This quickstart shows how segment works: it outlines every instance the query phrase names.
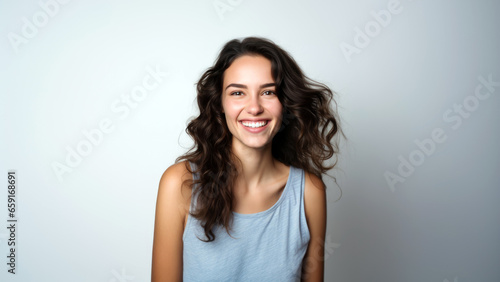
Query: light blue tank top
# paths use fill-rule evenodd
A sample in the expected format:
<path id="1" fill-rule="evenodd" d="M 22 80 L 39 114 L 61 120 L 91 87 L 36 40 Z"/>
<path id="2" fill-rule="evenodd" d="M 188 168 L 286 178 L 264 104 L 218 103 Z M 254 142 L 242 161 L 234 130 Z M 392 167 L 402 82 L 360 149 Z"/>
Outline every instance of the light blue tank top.
<path id="1" fill-rule="evenodd" d="M 183 282 L 197 281 L 300 281 L 302 262 L 310 240 L 310 235 L 306 220 L 304 206 L 304 187 L 305 179 L 303 170 L 291 166 L 287 183 L 278 201 L 269 209 L 261 212 L 250 214 L 242 214 L 234 212 L 233 229 L 231 234 L 234 238 L 230 237 L 223 226 L 214 226 L 215 241 L 206 243 L 196 238 L 207 239 L 198 220 L 189 215 L 183 235 Z M 197 195 L 193 194 L 190 211 L 194 210 Z M 193 179 L 197 179 L 197 175 L 193 175 Z"/>

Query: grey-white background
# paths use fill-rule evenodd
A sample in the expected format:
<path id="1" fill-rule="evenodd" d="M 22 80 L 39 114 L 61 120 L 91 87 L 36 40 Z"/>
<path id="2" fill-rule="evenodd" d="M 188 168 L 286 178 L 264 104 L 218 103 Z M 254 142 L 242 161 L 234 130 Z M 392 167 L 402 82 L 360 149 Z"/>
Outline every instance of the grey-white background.
<path id="1" fill-rule="evenodd" d="M 307 75 L 330 86 L 336 93 L 347 141 L 343 142 L 339 165 L 331 174 L 336 176 L 344 196 L 336 202 L 340 190 L 327 177 L 329 203 L 325 269 L 326 281 L 500 281 L 500 169 L 499 131 L 500 79 L 499 1 L 404 0 L 350 1 L 243 1 L 239 0 L 143 1 L 0 1 L 1 99 L 0 167 L 2 187 L 0 197 L 0 281 L 147 281 L 150 277 L 151 255 L 157 187 L 161 174 L 192 142 L 183 131 L 189 118 L 197 114 L 194 84 L 206 68 L 212 64 L 222 45 L 230 39 L 249 36 L 269 37 L 293 55 Z M 17 170 L 18 183 L 16 276 L 7 273 L 7 170 Z"/>

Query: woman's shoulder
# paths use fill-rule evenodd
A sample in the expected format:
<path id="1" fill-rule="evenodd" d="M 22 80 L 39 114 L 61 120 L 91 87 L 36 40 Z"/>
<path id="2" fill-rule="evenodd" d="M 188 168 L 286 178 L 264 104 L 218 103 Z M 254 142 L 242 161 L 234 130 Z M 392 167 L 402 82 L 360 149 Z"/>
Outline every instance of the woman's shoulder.
<path id="1" fill-rule="evenodd" d="M 323 202 L 326 198 L 326 187 L 322 179 L 313 173 L 308 171 L 305 169 L 297 167 L 290 165 L 290 174 L 293 168 L 296 172 L 300 172 L 304 176 L 304 180 L 303 185 L 305 205 L 310 207 L 315 205 L 318 201 Z"/>
<path id="2" fill-rule="evenodd" d="M 308 188 L 320 190 L 321 191 L 325 190 L 325 186 L 324 183 L 321 178 L 316 175 L 315 174 L 304 170 L 305 180 L 305 185 L 306 189 Z"/>
<path id="3" fill-rule="evenodd" d="M 160 181 L 166 182 L 174 184 L 176 183 L 179 184 L 192 177 L 190 170 L 188 170 L 189 165 L 190 165 L 188 161 L 183 161 L 174 164 L 168 167 L 164 172 L 162 176 Z"/>
<path id="4" fill-rule="evenodd" d="M 321 178 L 310 172 L 305 171 L 304 197 L 306 217 L 309 219 L 315 218 L 323 216 L 326 211 L 326 187 L 323 182 Z"/>
<path id="5" fill-rule="evenodd" d="M 188 168 L 190 162 L 184 161 L 172 165 L 165 170 L 161 177 L 159 187 L 160 192 L 168 195 L 173 198 L 177 199 L 177 201 L 186 204 L 188 207 L 189 205 L 191 194 L 191 188 L 192 174 Z"/>

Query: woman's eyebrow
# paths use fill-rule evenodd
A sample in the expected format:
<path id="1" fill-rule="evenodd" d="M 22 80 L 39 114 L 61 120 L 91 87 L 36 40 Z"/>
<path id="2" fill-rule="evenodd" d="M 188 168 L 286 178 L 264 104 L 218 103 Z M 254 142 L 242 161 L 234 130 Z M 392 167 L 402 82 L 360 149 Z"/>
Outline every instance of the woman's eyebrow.
<path id="1" fill-rule="evenodd" d="M 243 84 L 232 83 L 228 85 L 225 89 L 227 90 L 227 88 L 231 87 L 242 88 L 247 89 L 247 86 Z"/>
<path id="2" fill-rule="evenodd" d="M 249 88 L 246 85 L 242 84 L 234 83 L 232 83 L 228 85 L 225 89 L 227 90 L 227 88 L 232 87 L 234 87 L 246 89 Z M 268 83 L 260 85 L 260 88 L 264 88 L 274 86 L 276 86 L 276 83 Z"/>
<path id="3" fill-rule="evenodd" d="M 269 87 L 276 86 L 276 83 L 265 83 L 267 84 L 263 84 L 259 87 L 261 88 L 264 88 Z"/>

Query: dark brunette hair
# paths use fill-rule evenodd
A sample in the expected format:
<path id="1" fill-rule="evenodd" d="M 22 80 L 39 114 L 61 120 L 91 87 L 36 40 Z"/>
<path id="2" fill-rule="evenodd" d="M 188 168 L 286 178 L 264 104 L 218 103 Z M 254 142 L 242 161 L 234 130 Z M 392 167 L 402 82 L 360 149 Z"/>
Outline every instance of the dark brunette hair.
<path id="1" fill-rule="evenodd" d="M 222 108 L 222 90 L 224 73 L 234 60 L 244 55 L 262 56 L 271 61 L 271 71 L 276 84 L 276 92 L 283 107 L 282 126 L 272 142 L 272 153 L 274 158 L 285 164 L 300 168 L 321 178 L 322 174 L 335 166 L 337 160 L 328 166 L 324 163 L 338 152 L 338 142 L 333 138 L 340 131 L 338 117 L 332 106 L 336 107 L 332 92 L 327 86 L 306 77 L 293 58 L 285 51 L 271 41 L 263 38 L 249 37 L 242 40 L 234 39 L 225 44 L 213 66 L 204 73 L 197 84 L 197 101 L 200 112 L 198 116 L 189 122 L 186 131 L 194 140 L 194 146 L 186 153 L 175 161 L 186 160 L 196 165 L 195 172 L 187 165 L 189 172 L 198 174 L 198 180 L 191 183 L 192 187 L 197 187 L 193 192 L 193 197 L 197 193 L 197 205 L 195 211 L 190 212 L 190 215 L 200 220 L 208 240 L 201 240 L 207 242 L 216 240 L 212 228 L 217 225 L 224 226 L 229 235 L 233 218 L 233 200 L 232 187 L 237 175 L 235 163 L 238 159 L 231 152 L 232 136 L 227 126 Z"/>

